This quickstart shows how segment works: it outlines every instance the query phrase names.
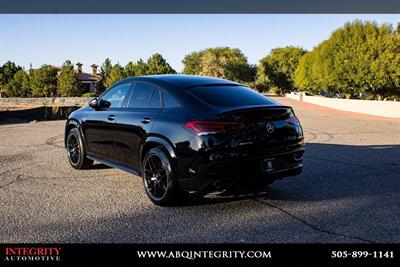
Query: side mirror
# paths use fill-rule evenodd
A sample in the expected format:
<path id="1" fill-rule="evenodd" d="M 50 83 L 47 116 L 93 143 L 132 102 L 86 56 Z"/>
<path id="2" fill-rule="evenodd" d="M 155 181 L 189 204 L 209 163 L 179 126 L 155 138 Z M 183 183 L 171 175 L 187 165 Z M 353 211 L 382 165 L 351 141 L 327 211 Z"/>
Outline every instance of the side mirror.
<path id="1" fill-rule="evenodd" d="M 91 108 L 96 109 L 99 107 L 98 99 L 96 98 L 91 99 L 88 103 L 88 104 Z"/>
<path id="2" fill-rule="evenodd" d="M 111 104 L 111 102 L 105 100 L 101 100 L 99 106 L 102 108 L 107 108 L 105 109 L 110 108 Z"/>

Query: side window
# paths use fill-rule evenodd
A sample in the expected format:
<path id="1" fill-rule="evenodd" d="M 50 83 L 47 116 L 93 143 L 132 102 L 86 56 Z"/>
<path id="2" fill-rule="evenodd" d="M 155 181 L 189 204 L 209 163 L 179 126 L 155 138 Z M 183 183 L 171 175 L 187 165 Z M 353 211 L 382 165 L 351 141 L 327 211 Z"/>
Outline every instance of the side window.
<path id="1" fill-rule="evenodd" d="M 150 84 L 144 83 L 136 83 L 133 89 L 132 95 L 130 100 L 128 104 L 128 108 L 147 108 L 149 104 L 151 96 L 152 96 L 154 88 L 155 87 Z"/>
<path id="2" fill-rule="evenodd" d="M 157 105 L 157 96 L 156 96 L 158 89 L 156 88 L 152 85 L 148 83 L 136 83 L 133 89 L 132 95 L 130 101 L 129 99 L 128 107 L 131 108 L 148 108 L 150 104 L 151 105 Z M 160 102 L 159 98 L 161 97 L 158 97 L 158 102 Z"/>
<path id="3" fill-rule="evenodd" d="M 164 108 L 176 108 L 182 106 L 177 101 L 171 94 L 166 91 L 163 91 L 163 100 Z"/>
<path id="4" fill-rule="evenodd" d="M 160 109 L 162 107 L 161 105 L 161 101 L 160 90 L 156 88 L 155 88 L 153 92 L 153 94 L 150 100 L 149 107 L 150 108 Z"/>
<path id="5" fill-rule="evenodd" d="M 106 101 L 110 103 L 109 109 L 110 108 L 121 108 L 124 102 L 124 101 L 128 94 L 131 84 L 132 83 L 125 83 L 112 88 L 101 97 L 101 101 Z"/>

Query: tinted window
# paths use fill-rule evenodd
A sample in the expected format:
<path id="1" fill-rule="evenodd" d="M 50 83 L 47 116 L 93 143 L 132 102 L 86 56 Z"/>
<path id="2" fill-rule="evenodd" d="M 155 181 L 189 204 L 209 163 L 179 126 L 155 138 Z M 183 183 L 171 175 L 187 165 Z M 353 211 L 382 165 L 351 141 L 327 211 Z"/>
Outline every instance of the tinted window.
<path id="1" fill-rule="evenodd" d="M 101 99 L 103 102 L 103 100 L 107 101 L 111 103 L 110 108 L 118 108 L 122 107 L 122 106 L 131 86 L 131 83 L 125 83 L 112 88 L 103 95 Z"/>
<path id="2" fill-rule="evenodd" d="M 208 86 L 206 87 L 198 87 L 192 88 L 188 90 L 191 94 L 197 97 L 208 104 L 218 106 L 236 106 L 259 105 L 264 105 L 275 104 L 266 97 L 248 88 L 241 86 Z"/>
<path id="3" fill-rule="evenodd" d="M 160 92 L 159 90 L 155 88 L 149 104 L 149 108 L 161 108 Z"/>
<path id="4" fill-rule="evenodd" d="M 153 93 L 154 88 L 155 87 L 150 84 L 144 83 L 136 83 L 133 89 L 133 92 L 130 100 L 128 106 L 130 108 L 144 108 L 148 107 L 150 99 Z"/>
<path id="5" fill-rule="evenodd" d="M 163 91 L 163 100 L 164 108 L 174 108 L 182 106 L 175 99 L 171 94 L 166 91 Z"/>

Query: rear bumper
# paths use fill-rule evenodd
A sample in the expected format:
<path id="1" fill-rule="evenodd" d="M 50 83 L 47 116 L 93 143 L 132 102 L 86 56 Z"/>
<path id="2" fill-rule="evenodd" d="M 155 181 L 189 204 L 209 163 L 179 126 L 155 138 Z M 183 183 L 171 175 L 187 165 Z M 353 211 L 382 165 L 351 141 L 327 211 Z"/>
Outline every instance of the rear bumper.
<path id="1" fill-rule="evenodd" d="M 261 177 L 268 177 L 278 179 L 289 176 L 299 175 L 302 170 L 302 156 L 304 152 L 304 148 L 299 150 L 275 155 L 262 156 L 247 158 L 238 158 L 214 161 L 208 164 L 198 173 L 191 177 L 178 179 L 179 184 L 182 189 L 188 191 L 204 191 L 210 188 L 215 188 L 222 185 L 227 185 L 239 181 L 243 182 L 252 181 Z M 276 165 L 272 171 L 267 171 L 263 170 L 263 162 L 267 159 L 273 159 Z"/>

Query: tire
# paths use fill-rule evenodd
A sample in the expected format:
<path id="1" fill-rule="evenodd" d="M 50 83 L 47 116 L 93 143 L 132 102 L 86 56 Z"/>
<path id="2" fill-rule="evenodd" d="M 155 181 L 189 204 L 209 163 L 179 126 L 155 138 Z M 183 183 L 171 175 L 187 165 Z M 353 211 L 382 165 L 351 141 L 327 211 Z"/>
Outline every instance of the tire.
<path id="1" fill-rule="evenodd" d="M 184 201 L 185 192 L 181 190 L 176 180 L 170 159 L 161 148 L 151 148 L 146 154 L 143 160 L 141 170 L 143 180 L 143 184 L 147 195 L 154 204 L 162 206 L 168 206 L 177 205 Z"/>
<path id="2" fill-rule="evenodd" d="M 86 152 L 83 143 L 81 135 L 78 129 L 74 128 L 69 131 L 69 132 L 67 136 L 67 154 L 70 165 L 75 169 L 87 169 L 91 168 L 93 164 L 93 160 L 88 159 L 86 156 Z"/>

